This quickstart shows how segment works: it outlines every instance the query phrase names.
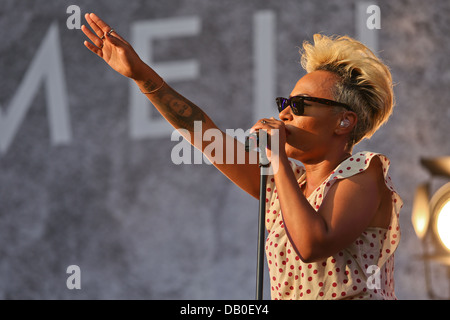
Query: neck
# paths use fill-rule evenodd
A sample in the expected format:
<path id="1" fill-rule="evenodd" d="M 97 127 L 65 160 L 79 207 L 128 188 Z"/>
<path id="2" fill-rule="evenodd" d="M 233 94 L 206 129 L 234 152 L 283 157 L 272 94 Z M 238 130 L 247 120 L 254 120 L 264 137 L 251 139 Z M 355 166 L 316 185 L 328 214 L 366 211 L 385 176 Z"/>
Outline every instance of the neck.
<path id="1" fill-rule="evenodd" d="M 329 154 L 321 159 L 317 160 L 310 160 L 303 163 L 306 173 L 306 182 L 304 192 L 306 197 L 307 196 L 312 193 L 324 181 L 339 164 L 351 156 L 351 152 L 347 151 L 343 151 L 333 154 Z"/>

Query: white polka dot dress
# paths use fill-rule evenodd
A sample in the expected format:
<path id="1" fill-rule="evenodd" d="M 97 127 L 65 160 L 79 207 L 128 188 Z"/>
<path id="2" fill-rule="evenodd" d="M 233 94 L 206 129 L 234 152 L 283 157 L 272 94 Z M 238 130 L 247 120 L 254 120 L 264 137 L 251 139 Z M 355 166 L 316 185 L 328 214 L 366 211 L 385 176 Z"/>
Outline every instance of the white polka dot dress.
<path id="1" fill-rule="evenodd" d="M 393 207 L 390 223 L 388 229 L 368 227 L 350 246 L 321 261 L 310 263 L 305 263 L 300 260 L 288 238 L 284 226 L 275 184 L 273 177 L 268 176 L 266 195 L 266 226 L 268 233 L 265 247 L 271 282 L 271 299 L 396 299 L 394 288 L 394 253 L 400 240 L 399 213 L 403 204 L 401 199 L 395 190 L 388 173 L 390 162 L 386 156 L 366 151 L 355 154 L 341 163 L 322 184 L 309 196 L 308 200 L 312 207 L 317 211 L 331 186 L 338 180 L 350 177 L 367 169 L 373 156 L 379 157 L 382 162 L 386 185 L 391 190 Z M 299 185 L 305 183 L 305 169 L 291 161 L 291 165 Z"/>

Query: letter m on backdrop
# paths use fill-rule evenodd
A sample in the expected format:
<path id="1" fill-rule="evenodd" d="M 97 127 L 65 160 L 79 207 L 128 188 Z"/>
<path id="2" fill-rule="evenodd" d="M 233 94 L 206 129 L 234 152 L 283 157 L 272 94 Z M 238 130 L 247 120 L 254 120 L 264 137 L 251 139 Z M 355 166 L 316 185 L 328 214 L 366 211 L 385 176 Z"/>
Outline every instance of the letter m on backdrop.
<path id="1" fill-rule="evenodd" d="M 5 154 L 12 142 L 29 108 L 31 107 L 33 99 L 39 89 L 41 82 L 44 82 L 49 117 L 50 137 L 53 145 L 64 144 L 68 144 L 71 140 L 71 131 L 68 110 L 67 94 L 63 68 L 63 64 L 59 40 L 59 34 L 57 24 L 53 23 L 49 28 L 23 79 L 7 107 L 2 108 L 0 105 L 0 154 Z"/>

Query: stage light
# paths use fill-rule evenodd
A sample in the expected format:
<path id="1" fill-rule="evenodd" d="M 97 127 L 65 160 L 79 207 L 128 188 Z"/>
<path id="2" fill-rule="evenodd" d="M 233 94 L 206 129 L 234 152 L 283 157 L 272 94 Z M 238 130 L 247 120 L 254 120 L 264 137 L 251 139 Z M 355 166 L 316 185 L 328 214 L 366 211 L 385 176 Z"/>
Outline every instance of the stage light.
<path id="1" fill-rule="evenodd" d="M 431 176 L 429 181 L 418 186 L 416 189 L 411 219 L 416 234 L 421 241 L 423 246 L 423 253 L 420 257 L 425 262 L 425 276 L 427 293 L 431 299 L 441 299 L 443 298 L 435 293 L 435 286 L 431 284 L 433 281 L 431 263 L 433 262 L 445 267 L 447 272 L 447 280 L 450 284 L 450 181 L 439 188 L 430 199 L 431 181 L 433 178 L 450 179 L 450 157 L 442 157 L 433 159 L 421 159 L 421 163 L 429 172 Z M 429 250 L 429 244 L 433 244 L 433 251 Z"/>
<path id="2" fill-rule="evenodd" d="M 436 192 L 432 198 L 430 202 L 431 213 L 433 224 L 433 233 L 441 246 L 441 247 L 450 252 L 450 183 L 447 183 Z"/>
<path id="3" fill-rule="evenodd" d="M 430 217 L 429 200 L 429 183 L 424 183 L 417 188 L 416 191 L 413 205 L 412 218 L 412 223 L 417 236 L 421 239 L 425 237 L 428 229 Z"/>

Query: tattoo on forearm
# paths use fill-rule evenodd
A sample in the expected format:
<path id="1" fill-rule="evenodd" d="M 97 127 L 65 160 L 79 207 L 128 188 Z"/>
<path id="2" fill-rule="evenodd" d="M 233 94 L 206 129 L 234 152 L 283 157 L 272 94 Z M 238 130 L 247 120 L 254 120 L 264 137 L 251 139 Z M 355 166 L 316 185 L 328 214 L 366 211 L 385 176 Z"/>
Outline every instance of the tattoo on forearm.
<path id="1" fill-rule="evenodd" d="M 194 121 L 201 121 L 205 124 L 206 120 L 205 113 L 197 106 L 172 89 L 167 87 L 165 87 L 154 94 L 159 103 L 159 111 L 167 118 L 171 124 L 178 128 L 183 128 L 193 132 L 194 129 Z M 145 90 L 154 90 L 157 86 L 154 82 L 148 81 L 145 84 Z"/>
<path id="2" fill-rule="evenodd" d="M 147 80 L 144 84 L 144 87 L 148 93 L 149 92 L 152 91 L 158 88 L 158 86 L 155 82 L 151 80 Z"/>

